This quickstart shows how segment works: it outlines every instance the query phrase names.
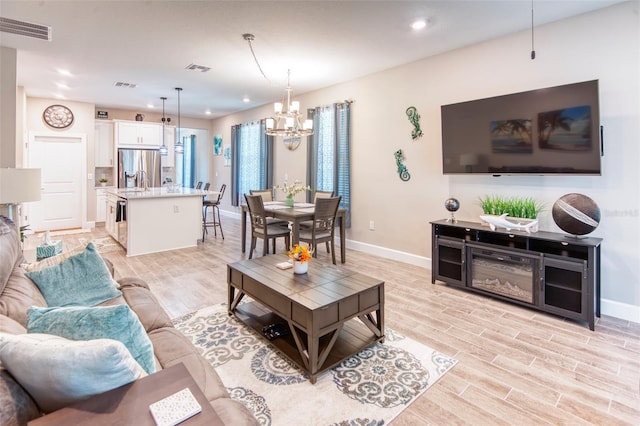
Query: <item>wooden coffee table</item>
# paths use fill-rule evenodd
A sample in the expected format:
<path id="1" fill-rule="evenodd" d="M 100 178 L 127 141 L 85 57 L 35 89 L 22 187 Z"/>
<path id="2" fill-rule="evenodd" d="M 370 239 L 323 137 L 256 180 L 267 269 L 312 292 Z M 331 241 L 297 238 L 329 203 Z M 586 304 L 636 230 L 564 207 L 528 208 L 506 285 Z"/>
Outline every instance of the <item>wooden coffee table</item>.
<path id="1" fill-rule="evenodd" d="M 270 341 L 279 351 L 309 375 L 311 383 L 315 383 L 319 374 L 374 343 L 384 341 L 384 282 L 374 278 L 334 265 L 325 265 L 311 261 L 308 274 L 294 275 L 292 269 L 282 270 L 274 266 L 278 263 L 288 261 L 285 255 L 272 255 L 250 260 L 245 260 L 227 265 L 229 312 L 254 329 L 261 335 L 263 327 L 270 324 L 282 324 L 289 327 L 290 334 Z M 239 304 L 245 295 L 251 296 L 253 302 Z"/>

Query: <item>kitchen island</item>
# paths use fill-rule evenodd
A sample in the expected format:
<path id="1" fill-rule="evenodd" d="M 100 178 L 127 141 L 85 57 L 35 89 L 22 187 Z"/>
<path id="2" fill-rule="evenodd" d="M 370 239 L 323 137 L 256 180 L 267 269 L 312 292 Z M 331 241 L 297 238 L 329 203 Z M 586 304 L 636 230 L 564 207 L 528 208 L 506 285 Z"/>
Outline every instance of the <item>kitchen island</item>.
<path id="1" fill-rule="evenodd" d="M 133 256 L 196 246 L 202 232 L 202 205 L 203 197 L 207 195 L 214 196 L 217 192 L 186 188 L 171 189 L 165 188 L 149 188 L 145 190 L 136 188 L 107 189 L 107 212 L 106 227 L 109 234 L 121 244 L 127 251 L 127 256 Z"/>

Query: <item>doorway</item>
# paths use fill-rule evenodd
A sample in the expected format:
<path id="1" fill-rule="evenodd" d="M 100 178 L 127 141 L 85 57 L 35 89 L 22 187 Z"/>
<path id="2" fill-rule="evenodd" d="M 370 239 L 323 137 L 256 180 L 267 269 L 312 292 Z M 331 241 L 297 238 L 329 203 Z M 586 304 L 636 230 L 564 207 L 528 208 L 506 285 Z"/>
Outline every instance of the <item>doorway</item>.
<path id="1" fill-rule="evenodd" d="M 28 168 L 41 168 L 42 184 L 42 192 L 41 201 L 27 204 L 28 208 L 28 223 L 34 232 L 65 229 L 82 228 L 86 222 L 86 170 L 86 134 L 72 134 L 58 135 L 46 133 L 30 133 L 27 154 Z"/>

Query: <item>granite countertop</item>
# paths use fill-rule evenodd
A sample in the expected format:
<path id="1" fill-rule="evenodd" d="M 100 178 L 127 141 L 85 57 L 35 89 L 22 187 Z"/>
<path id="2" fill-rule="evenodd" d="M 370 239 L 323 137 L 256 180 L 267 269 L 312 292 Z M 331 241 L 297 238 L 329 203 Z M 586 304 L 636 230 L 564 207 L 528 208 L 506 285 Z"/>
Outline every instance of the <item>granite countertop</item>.
<path id="1" fill-rule="evenodd" d="M 212 191 L 205 191 L 200 189 L 186 188 L 169 189 L 164 187 L 153 187 L 146 190 L 138 188 L 119 188 L 107 189 L 107 192 L 127 200 L 142 199 L 161 198 L 190 197 L 197 196 L 202 197 L 208 195 L 216 194 L 218 192 Z"/>

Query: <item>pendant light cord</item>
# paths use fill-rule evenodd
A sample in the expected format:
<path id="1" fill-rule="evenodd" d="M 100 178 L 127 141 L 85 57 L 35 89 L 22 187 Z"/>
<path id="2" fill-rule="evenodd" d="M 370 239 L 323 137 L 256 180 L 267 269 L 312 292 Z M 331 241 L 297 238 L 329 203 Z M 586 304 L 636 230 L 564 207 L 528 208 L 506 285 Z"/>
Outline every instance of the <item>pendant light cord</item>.
<path id="1" fill-rule="evenodd" d="M 268 79 L 259 63 L 255 53 L 252 46 L 252 42 L 255 38 L 254 34 L 247 33 L 243 34 L 243 38 L 248 42 L 250 49 L 251 52 L 255 62 L 260 72 L 266 81 L 270 83 L 270 80 Z"/>
<path id="2" fill-rule="evenodd" d="M 536 55 L 534 45 L 534 6 L 533 4 L 534 0 L 531 0 L 531 60 L 534 60 Z"/>

